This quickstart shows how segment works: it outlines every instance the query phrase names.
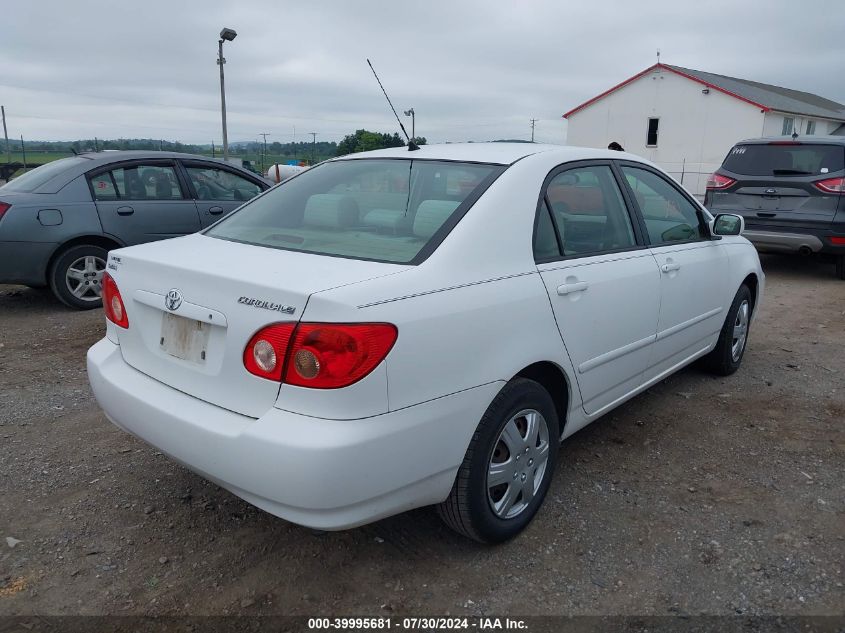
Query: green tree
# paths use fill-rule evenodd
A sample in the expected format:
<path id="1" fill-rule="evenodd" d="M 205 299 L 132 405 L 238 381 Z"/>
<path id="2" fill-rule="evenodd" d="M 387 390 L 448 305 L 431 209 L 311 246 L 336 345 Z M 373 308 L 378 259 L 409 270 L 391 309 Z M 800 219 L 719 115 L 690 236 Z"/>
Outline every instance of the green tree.
<path id="1" fill-rule="evenodd" d="M 392 147 L 401 147 L 406 145 L 397 132 L 392 134 L 373 132 L 359 128 L 354 134 L 346 135 L 342 141 L 337 145 L 337 156 Z"/>

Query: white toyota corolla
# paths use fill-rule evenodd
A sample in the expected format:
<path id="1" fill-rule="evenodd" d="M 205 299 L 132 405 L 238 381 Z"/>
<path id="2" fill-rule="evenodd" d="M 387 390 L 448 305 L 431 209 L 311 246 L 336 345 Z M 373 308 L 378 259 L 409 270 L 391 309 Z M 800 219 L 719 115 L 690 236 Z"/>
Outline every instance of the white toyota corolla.
<path id="1" fill-rule="evenodd" d="M 321 529 L 343 529 L 434 503 L 448 526 L 481 542 L 498 542 L 519 533 L 535 515 L 550 485 L 561 440 L 697 358 L 722 376 L 734 372 L 741 362 L 752 317 L 760 303 L 765 279 L 755 249 L 741 236 L 742 218 L 728 214 L 714 218 L 661 169 L 630 154 L 572 147 L 495 143 L 402 148 L 352 155 L 326 162 L 272 189 L 200 234 L 111 251 L 103 287 L 108 334 L 88 351 L 89 379 L 99 403 L 113 422 L 256 506 L 293 522 Z"/>

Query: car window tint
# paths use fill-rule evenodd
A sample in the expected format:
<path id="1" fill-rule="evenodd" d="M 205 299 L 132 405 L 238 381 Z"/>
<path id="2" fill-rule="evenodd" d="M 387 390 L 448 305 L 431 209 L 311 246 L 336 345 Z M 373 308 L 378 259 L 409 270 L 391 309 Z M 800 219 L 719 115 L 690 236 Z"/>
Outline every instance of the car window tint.
<path id="1" fill-rule="evenodd" d="M 110 172 L 105 172 L 94 176 L 90 179 L 95 200 L 101 201 L 114 200 L 118 199 L 118 194 Z"/>
<path id="2" fill-rule="evenodd" d="M 785 176 L 818 175 L 842 171 L 845 167 L 845 151 L 841 145 L 819 145 L 783 142 L 776 144 L 741 144 L 732 148 L 723 162 L 723 168 L 736 174 L 758 176 Z"/>
<path id="3" fill-rule="evenodd" d="M 562 244 L 564 256 L 575 256 L 616 250 L 634 246 L 636 242 L 631 222 L 618 186 L 609 166 L 589 166 L 565 171 L 555 176 L 547 187 L 546 194 Z"/>
<path id="4" fill-rule="evenodd" d="M 131 200 L 174 200 L 183 198 L 174 167 L 169 166 L 147 165 L 134 165 L 130 167 L 121 167 L 98 175 L 91 178 L 92 187 L 96 200 L 101 201 L 120 199 Z M 115 197 L 115 187 L 117 192 Z"/>
<path id="5" fill-rule="evenodd" d="M 703 233 L 697 208 L 667 180 L 647 170 L 622 165 L 622 170 L 629 185 L 633 192 L 644 218 L 650 243 L 654 245 L 683 241 L 702 239 Z"/>
<path id="6" fill-rule="evenodd" d="M 283 183 L 243 207 L 210 229 L 207 234 L 216 237 L 265 246 L 313 253 L 400 263 L 412 262 L 457 212 L 461 214 L 465 202 L 480 194 L 504 168 L 492 165 L 405 159 L 346 159 L 318 165 Z"/>
<path id="7" fill-rule="evenodd" d="M 533 246 L 535 261 L 541 261 L 560 257 L 559 245 L 557 239 L 551 217 L 551 211 L 544 200 L 538 213 L 537 226 L 534 238 Z"/>
<path id="8" fill-rule="evenodd" d="M 261 188 L 252 181 L 221 168 L 198 166 L 186 166 L 189 177 L 199 200 L 213 200 L 246 201 L 261 193 Z"/>
<path id="9" fill-rule="evenodd" d="M 31 170 L 11 180 L 2 186 L 4 191 L 29 192 L 33 192 L 42 185 L 60 175 L 65 171 L 77 166 L 82 163 L 88 162 L 88 159 L 81 157 L 70 157 L 62 159 L 56 160 Z"/>

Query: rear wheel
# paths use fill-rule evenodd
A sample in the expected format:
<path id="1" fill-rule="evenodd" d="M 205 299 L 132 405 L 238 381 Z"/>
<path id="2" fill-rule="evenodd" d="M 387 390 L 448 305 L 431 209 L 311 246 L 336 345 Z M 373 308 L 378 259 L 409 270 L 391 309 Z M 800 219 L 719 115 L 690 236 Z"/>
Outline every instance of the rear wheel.
<path id="1" fill-rule="evenodd" d="M 542 504 L 551 481 L 559 446 L 559 426 L 554 404 L 549 394 L 539 383 L 518 377 L 508 383 L 498 394 L 485 413 L 474 434 L 449 496 L 438 508 L 439 515 L 450 528 L 472 539 L 485 543 L 498 543 L 514 537 L 528 525 Z"/>
<path id="2" fill-rule="evenodd" d="M 740 366 L 746 346 L 752 310 L 751 305 L 752 298 L 751 291 L 746 285 L 742 285 L 735 296 L 724 323 L 716 346 L 703 360 L 705 367 L 713 373 L 724 376 L 734 373 Z"/>
<path id="3" fill-rule="evenodd" d="M 108 252 L 103 248 L 92 245 L 81 245 L 72 247 L 63 252 L 54 262 L 50 272 L 50 287 L 56 297 L 68 306 L 79 309 L 89 309 L 101 307 L 102 303 L 101 297 L 102 279 L 105 271 Z"/>
<path id="4" fill-rule="evenodd" d="M 836 275 L 838 279 L 845 280 L 845 255 L 838 255 L 836 258 Z"/>

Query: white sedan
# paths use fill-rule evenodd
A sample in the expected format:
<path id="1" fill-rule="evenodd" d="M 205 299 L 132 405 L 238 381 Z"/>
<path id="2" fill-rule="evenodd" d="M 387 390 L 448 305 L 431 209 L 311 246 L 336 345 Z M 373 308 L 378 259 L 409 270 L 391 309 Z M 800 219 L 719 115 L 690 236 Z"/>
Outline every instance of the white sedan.
<path id="1" fill-rule="evenodd" d="M 436 504 L 444 521 L 460 533 L 483 542 L 498 542 L 518 534 L 539 510 L 550 484 L 561 440 L 696 359 L 725 376 L 741 364 L 751 321 L 763 294 L 764 278 L 755 249 L 741 236 L 742 218 L 731 215 L 713 217 L 661 169 L 631 154 L 573 147 L 493 143 L 399 148 L 351 155 L 321 164 L 264 193 L 200 234 L 111 251 L 103 287 L 108 334 L 88 351 L 89 380 L 100 404 L 112 422 L 258 507 L 293 522 L 319 529 L 345 529 L 421 506 Z"/>

